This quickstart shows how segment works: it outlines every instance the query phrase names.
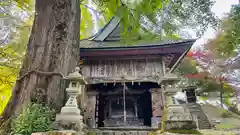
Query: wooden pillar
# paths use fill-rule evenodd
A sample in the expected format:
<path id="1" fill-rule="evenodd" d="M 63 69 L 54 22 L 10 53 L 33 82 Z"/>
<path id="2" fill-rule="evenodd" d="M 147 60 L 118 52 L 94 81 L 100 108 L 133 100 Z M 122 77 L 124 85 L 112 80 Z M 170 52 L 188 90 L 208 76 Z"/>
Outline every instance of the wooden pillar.
<path id="1" fill-rule="evenodd" d="M 151 123 L 152 127 L 157 128 L 158 128 L 158 124 L 162 121 L 161 120 L 163 113 L 163 105 L 164 107 L 163 102 L 162 92 L 161 88 L 152 88 L 154 89 L 150 89 L 152 100 L 152 120 L 151 120 L 152 122 Z"/>
<path id="2" fill-rule="evenodd" d="M 137 104 L 135 100 L 134 103 L 135 115 L 136 119 L 138 117 L 138 113 Z"/>
<path id="3" fill-rule="evenodd" d="M 112 100 L 109 100 L 109 116 L 112 116 Z"/>
<path id="4" fill-rule="evenodd" d="M 80 96 L 81 96 L 80 99 L 80 108 L 82 111 L 85 107 L 86 103 L 86 95 L 87 97 L 86 92 L 86 88 L 83 88 L 82 93 Z"/>
<path id="5" fill-rule="evenodd" d="M 95 92 L 87 92 L 87 96 L 88 96 L 86 104 L 86 111 L 84 115 L 85 115 L 86 118 L 87 116 L 87 120 L 90 127 L 95 128 L 96 124 L 95 125 L 96 121 L 95 118 L 96 102 L 96 95 L 99 93 Z"/>

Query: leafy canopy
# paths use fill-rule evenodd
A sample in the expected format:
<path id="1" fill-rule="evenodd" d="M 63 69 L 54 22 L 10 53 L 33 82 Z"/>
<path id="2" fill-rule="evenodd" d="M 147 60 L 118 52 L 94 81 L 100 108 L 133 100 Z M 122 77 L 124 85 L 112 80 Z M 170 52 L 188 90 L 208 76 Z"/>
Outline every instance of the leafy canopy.
<path id="1" fill-rule="evenodd" d="M 236 56 L 238 54 L 240 45 L 240 29 L 239 31 L 240 23 L 240 4 L 236 5 L 234 5 L 231 9 L 230 14 L 225 18 L 221 21 L 220 29 L 217 35 L 214 39 L 209 42 L 207 47 L 211 49 L 213 51 L 219 56 L 224 57 L 222 58 L 227 58 L 232 56 Z"/>
<path id="2" fill-rule="evenodd" d="M 183 79 L 181 81 L 181 85 L 183 85 L 183 87 L 187 85 L 196 85 L 200 90 L 200 92 L 217 92 L 221 91 L 225 93 L 235 93 L 235 89 L 228 84 L 228 82 L 224 82 L 224 81 L 220 83 L 218 79 L 211 78 L 215 75 L 213 74 L 199 71 L 199 68 L 201 68 L 201 66 L 198 61 L 190 57 L 185 57 L 177 69 L 177 73 L 178 73 L 183 76 Z M 221 86 L 222 84 L 223 86 L 223 87 Z"/>
<path id="3" fill-rule="evenodd" d="M 102 11 L 107 17 L 105 18 L 110 18 L 115 15 L 122 17 L 123 21 L 124 30 L 123 31 L 123 36 L 128 37 L 139 37 L 143 32 L 152 34 L 152 36 L 166 36 L 170 37 L 179 32 L 181 28 L 187 28 L 194 29 L 200 35 L 210 26 L 216 27 L 218 23 L 218 19 L 216 18 L 214 14 L 211 10 L 211 8 L 214 3 L 212 0 L 143 0 L 139 1 L 135 0 L 130 1 L 124 0 L 95 0 L 95 3 L 100 11 Z M 131 29 L 131 32 L 128 31 Z"/>
<path id="4" fill-rule="evenodd" d="M 23 60 L 25 54 L 29 36 L 31 28 L 32 20 L 30 16 L 29 17 L 30 18 L 23 19 L 22 14 L 26 13 L 25 9 L 26 9 L 24 5 L 20 7 L 20 5 L 22 1 L 2 1 L 0 4 L 0 9 L 2 13 L 0 17 L 3 20 L 0 20 L 2 25 L 0 32 L 4 35 L 0 41 L 0 114 L 1 114 L 7 103 L 11 95 L 12 89 L 14 85 L 22 64 L 22 60 Z M 29 12 L 29 16 L 32 13 L 30 12 Z M 30 4 L 29 2 L 28 5 Z"/>

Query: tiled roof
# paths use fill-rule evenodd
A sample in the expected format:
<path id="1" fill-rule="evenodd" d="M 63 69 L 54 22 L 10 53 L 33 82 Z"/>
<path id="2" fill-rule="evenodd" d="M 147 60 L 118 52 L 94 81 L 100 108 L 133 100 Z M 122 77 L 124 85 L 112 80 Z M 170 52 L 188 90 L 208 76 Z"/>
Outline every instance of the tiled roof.
<path id="1" fill-rule="evenodd" d="M 137 46 L 135 47 L 140 46 L 153 46 L 168 45 L 172 45 L 181 43 L 194 42 L 197 40 L 195 39 L 186 39 L 182 40 L 168 40 L 158 41 L 144 42 L 140 42 L 132 45 L 128 45 L 120 42 L 121 41 L 107 41 L 109 42 L 104 41 L 100 42 L 101 41 L 85 40 L 80 41 L 80 48 L 99 48 L 114 47 L 112 48 L 117 47 L 130 47 Z"/>

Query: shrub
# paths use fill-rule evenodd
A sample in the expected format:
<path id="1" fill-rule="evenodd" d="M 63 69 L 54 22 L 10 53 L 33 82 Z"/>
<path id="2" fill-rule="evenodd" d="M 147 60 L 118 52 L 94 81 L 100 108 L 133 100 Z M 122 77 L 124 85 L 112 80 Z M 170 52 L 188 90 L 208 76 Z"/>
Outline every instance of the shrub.
<path id="1" fill-rule="evenodd" d="M 48 107 L 44 106 L 40 104 L 32 104 L 22 111 L 22 112 L 16 119 L 12 121 L 11 125 L 12 133 L 14 134 L 27 135 L 31 135 L 31 133 L 38 132 L 43 132 L 51 130 L 51 126 L 53 122 L 55 114 L 53 110 Z"/>
<path id="2" fill-rule="evenodd" d="M 225 118 L 229 118 L 233 117 L 233 114 L 228 111 L 224 111 L 221 115 L 221 117 Z"/>

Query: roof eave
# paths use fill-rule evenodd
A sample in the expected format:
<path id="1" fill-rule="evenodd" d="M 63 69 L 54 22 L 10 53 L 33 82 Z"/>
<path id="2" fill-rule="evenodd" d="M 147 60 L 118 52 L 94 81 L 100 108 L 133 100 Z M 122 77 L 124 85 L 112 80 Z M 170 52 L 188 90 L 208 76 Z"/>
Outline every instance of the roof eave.
<path id="1" fill-rule="evenodd" d="M 160 48 L 158 47 L 162 48 L 167 47 L 186 45 L 189 45 L 191 49 L 191 46 L 195 43 L 196 39 L 187 39 L 189 40 L 185 40 L 181 42 L 171 43 L 159 44 L 155 43 L 157 44 L 147 44 L 143 46 L 136 46 L 138 45 L 129 46 L 113 47 L 102 47 L 86 48 L 80 48 L 80 49 L 88 51 L 101 50 L 106 50 L 104 51 L 110 50 L 108 51 L 113 50 L 121 50 L 136 49 L 154 48 Z"/>

